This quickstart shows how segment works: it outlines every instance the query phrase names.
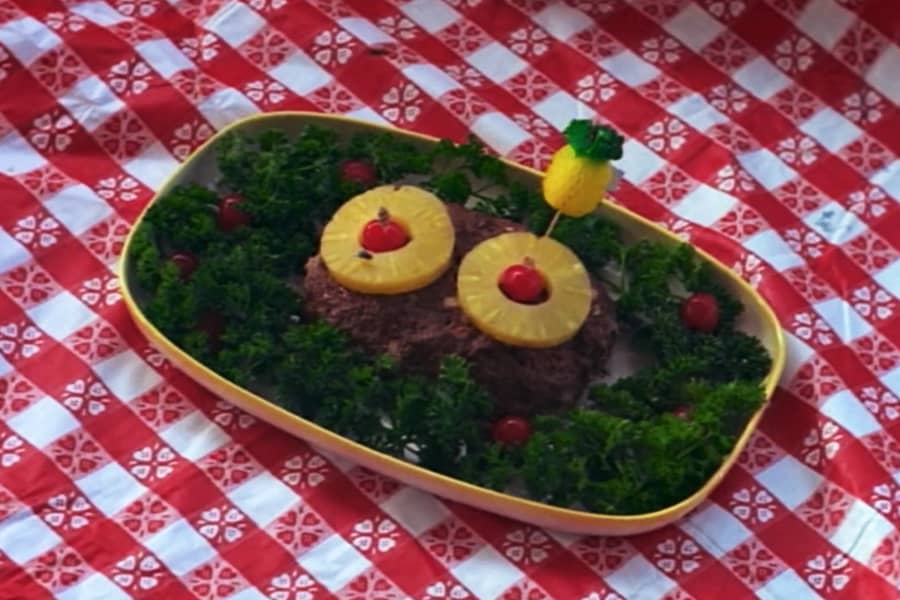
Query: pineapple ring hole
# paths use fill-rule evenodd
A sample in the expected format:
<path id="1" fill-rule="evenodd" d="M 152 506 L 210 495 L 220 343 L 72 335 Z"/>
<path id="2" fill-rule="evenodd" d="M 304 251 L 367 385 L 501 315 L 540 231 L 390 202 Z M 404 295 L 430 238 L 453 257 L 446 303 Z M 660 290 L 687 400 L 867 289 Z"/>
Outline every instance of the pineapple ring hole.
<path id="1" fill-rule="evenodd" d="M 405 220 L 391 213 L 389 220 L 390 222 L 400 227 L 406 235 L 406 242 L 401 246 L 390 252 L 396 251 L 409 245 L 414 239 L 408 224 Z M 360 230 L 358 238 L 358 242 L 361 248 L 365 248 L 363 240 L 363 236 L 366 226 L 372 221 L 366 221 Z"/>
<path id="2" fill-rule="evenodd" d="M 500 283 L 504 271 L 501 271 L 497 278 L 497 287 L 503 296 L 513 302 L 529 306 L 536 306 L 544 303 L 548 301 L 552 295 L 552 287 L 550 279 L 541 271 L 537 269 L 534 269 L 540 277 L 543 285 L 541 293 L 536 300 L 525 302 L 518 301 L 510 297 L 503 289 Z"/>

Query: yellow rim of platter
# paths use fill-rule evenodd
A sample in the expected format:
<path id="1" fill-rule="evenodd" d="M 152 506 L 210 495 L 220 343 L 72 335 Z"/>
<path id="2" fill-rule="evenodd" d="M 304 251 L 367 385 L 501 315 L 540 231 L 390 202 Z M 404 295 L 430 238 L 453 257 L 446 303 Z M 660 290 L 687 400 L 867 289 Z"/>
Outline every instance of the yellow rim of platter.
<path id="1" fill-rule="evenodd" d="M 357 127 L 374 132 L 385 132 L 413 141 L 436 143 L 439 138 L 343 116 L 297 111 L 258 114 L 240 119 L 223 128 L 190 155 L 168 179 L 145 207 L 128 234 L 118 266 L 124 302 L 139 329 L 173 364 L 214 393 L 230 401 L 255 416 L 324 450 L 440 496 L 506 516 L 550 528 L 581 534 L 628 535 L 652 530 L 673 522 L 700 504 L 721 481 L 734 463 L 754 431 L 776 387 L 785 365 L 786 355 L 784 335 L 771 308 L 751 286 L 703 250 L 696 248 L 698 255 L 710 262 L 722 277 L 731 280 L 742 303 L 760 314 L 771 336 L 772 367 L 764 382 L 766 402 L 750 419 L 731 452 L 716 472 L 696 492 L 675 504 L 653 512 L 631 515 L 604 514 L 559 507 L 495 491 L 428 470 L 398 458 L 381 453 L 304 419 L 237 385 L 200 363 L 173 343 L 147 319 L 131 292 L 127 261 L 134 234 L 152 203 L 168 192 L 200 155 L 206 152 L 224 135 L 249 124 L 288 119 L 296 119 L 325 126 L 332 124 Z M 675 235 L 649 220 L 606 200 L 600 209 L 619 223 L 633 221 L 672 243 L 682 243 Z M 539 184 L 543 172 L 503 159 L 506 165 L 524 174 L 534 176 Z"/>

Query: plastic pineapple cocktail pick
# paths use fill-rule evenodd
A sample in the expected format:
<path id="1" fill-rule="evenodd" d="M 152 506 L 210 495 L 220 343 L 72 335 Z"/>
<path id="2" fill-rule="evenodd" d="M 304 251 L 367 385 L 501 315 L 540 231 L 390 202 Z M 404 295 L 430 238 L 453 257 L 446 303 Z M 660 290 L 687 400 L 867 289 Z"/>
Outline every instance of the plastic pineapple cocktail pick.
<path id="1" fill-rule="evenodd" d="M 624 138 L 609 127 L 595 124 L 588 120 L 572 120 L 563 132 L 567 143 L 554 154 L 543 179 L 543 193 L 546 202 L 557 211 L 557 217 L 561 214 L 572 217 L 581 217 L 593 212 L 604 198 L 607 192 L 613 190 L 622 174 L 609 163 L 622 157 Z"/>
<path id="2" fill-rule="evenodd" d="M 566 342 L 579 331 L 589 314 L 594 292 L 587 271 L 576 255 L 567 247 L 549 236 L 560 216 L 582 217 L 593 211 L 616 184 L 620 175 L 608 161 L 622 157 L 623 138 L 610 128 L 596 125 L 586 120 L 573 120 L 564 132 L 568 143 L 554 155 L 543 182 L 544 198 L 557 211 L 545 234 L 541 237 L 525 232 L 504 234 L 487 240 L 475 247 L 461 262 L 457 282 L 460 306 L 472 323 L 486 334 L 509 345 L 531 347 L 550 347 Z"/>

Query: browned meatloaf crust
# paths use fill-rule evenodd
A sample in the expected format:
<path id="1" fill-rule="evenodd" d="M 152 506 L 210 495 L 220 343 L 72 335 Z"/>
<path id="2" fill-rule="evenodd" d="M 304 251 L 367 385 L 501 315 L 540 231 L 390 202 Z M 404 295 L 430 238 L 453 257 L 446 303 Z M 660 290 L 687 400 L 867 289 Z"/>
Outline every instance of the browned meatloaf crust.
<path id="1" fill-rule="evenodd" d="M 594 281 L 596 293 L 589 317 L 579 333 L 567 343 L 548 349 L 515 348 L 496 342 L 471 325 L 455 303 L 457 266 L 462 257 L 478 243 L 501 233 L 524 229 L 520 224 L 478 213 L 450 204 L 448 209 L 456 230 L 456 244 L 453 264 L 441 278 L 426 288 L 411 293 L 389 296 L 367 295 L 351 292 L 334 281 L 318 257 L 311 258 L 306 265 L 304 304 L 310 316 L 322 319 L 347 333 L 359 344 L 374 353 L 388 353 L 411 372 L 435 374 L 442 357 L 455 353 L 471 362 L 473 376 L 494 398 L 497 414 L 528 416 L 570 408 L 578 401 L 591 377 L 602 370 L 608 358 L 616 333 L 613 303 L 603 288 Z"/>

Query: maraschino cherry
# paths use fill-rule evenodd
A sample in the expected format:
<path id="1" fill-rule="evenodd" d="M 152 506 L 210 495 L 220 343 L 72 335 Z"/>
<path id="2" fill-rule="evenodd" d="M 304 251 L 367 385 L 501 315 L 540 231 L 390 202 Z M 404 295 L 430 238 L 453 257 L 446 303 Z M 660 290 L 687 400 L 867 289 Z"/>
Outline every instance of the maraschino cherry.
<path id="1" fill-rule="evenodd" d="M 689 329 L 705 333 L 710 333 L 717 327 L 719 320 L 719 307 L 716 298 L 710 294 L 704 293 L 697 293 L 690 296 L 683 301 L 680 308 L 680 317 L 684 325 Z"/>
<path id="2" fill-rule="evenodd" d="M 226 196 L 220 201 L 218 209 L 218 225 L 221 230 L 228 232 L 232 231 L 242 226 L 249 224 L 250 220 L 248 215 L 239 209 L 240 205 L 244 202 L 242 197 L 232 194 Z"/>
<path id="3" fill-rule="evenodd" d="M 396 250 L 406 245 L 410 239 L 406 230 L 397 222 L 393 220 L 385 208 L 381 208 L 378 213 L 378 218 L 368 222 L 364 227 L 361 237 L 361 244 L 366 251 L 378 253 Z"/>
<path id="4" fill-rule="evenodd" d="M 673 416 L 685 420 L 690 418 L 691 414 L 691 409 L 686 406 L 679 406 L 672 411 Z"/>
<path id="5" fill-rule="evenodd" d="M 526 258 L 523 263 L 511 265 L 504 270 L 499 279 L 499 287 L 505 295 L 516 302 L 529 304 L 538 302 L 545 293 L 545 280 L 535 267 L 532 259 Z"/>
<path id="6" fill-rule="evenodd" d="M 340 165 L 340 169 L 342 178 L 347 181 L 352 181 L 367 187 L 373 186 L 377 181 L 377 174 L 373 165 L 367 161 L 359 160 L 349 160 L 344 162 Z"/>
<path id="7" fill-rule="evenodd" d="M 527 420 L 521 417 L 507 416 L 495 422 L 492 428 L 492 439 L 499 444 L 510 446 L 516 446 L 525 444 L 530 437 L 532 432 L 531 427 Z"/>
<path id="8" fill-rule="evenodd" d="M 177 269 L 181 278 L 186 280 L 195 271 L 198 265 L 198 260 L 194 255 L 184 252 L 186 253 L 177 253 L 171 256 L 169 260 Z"/>

